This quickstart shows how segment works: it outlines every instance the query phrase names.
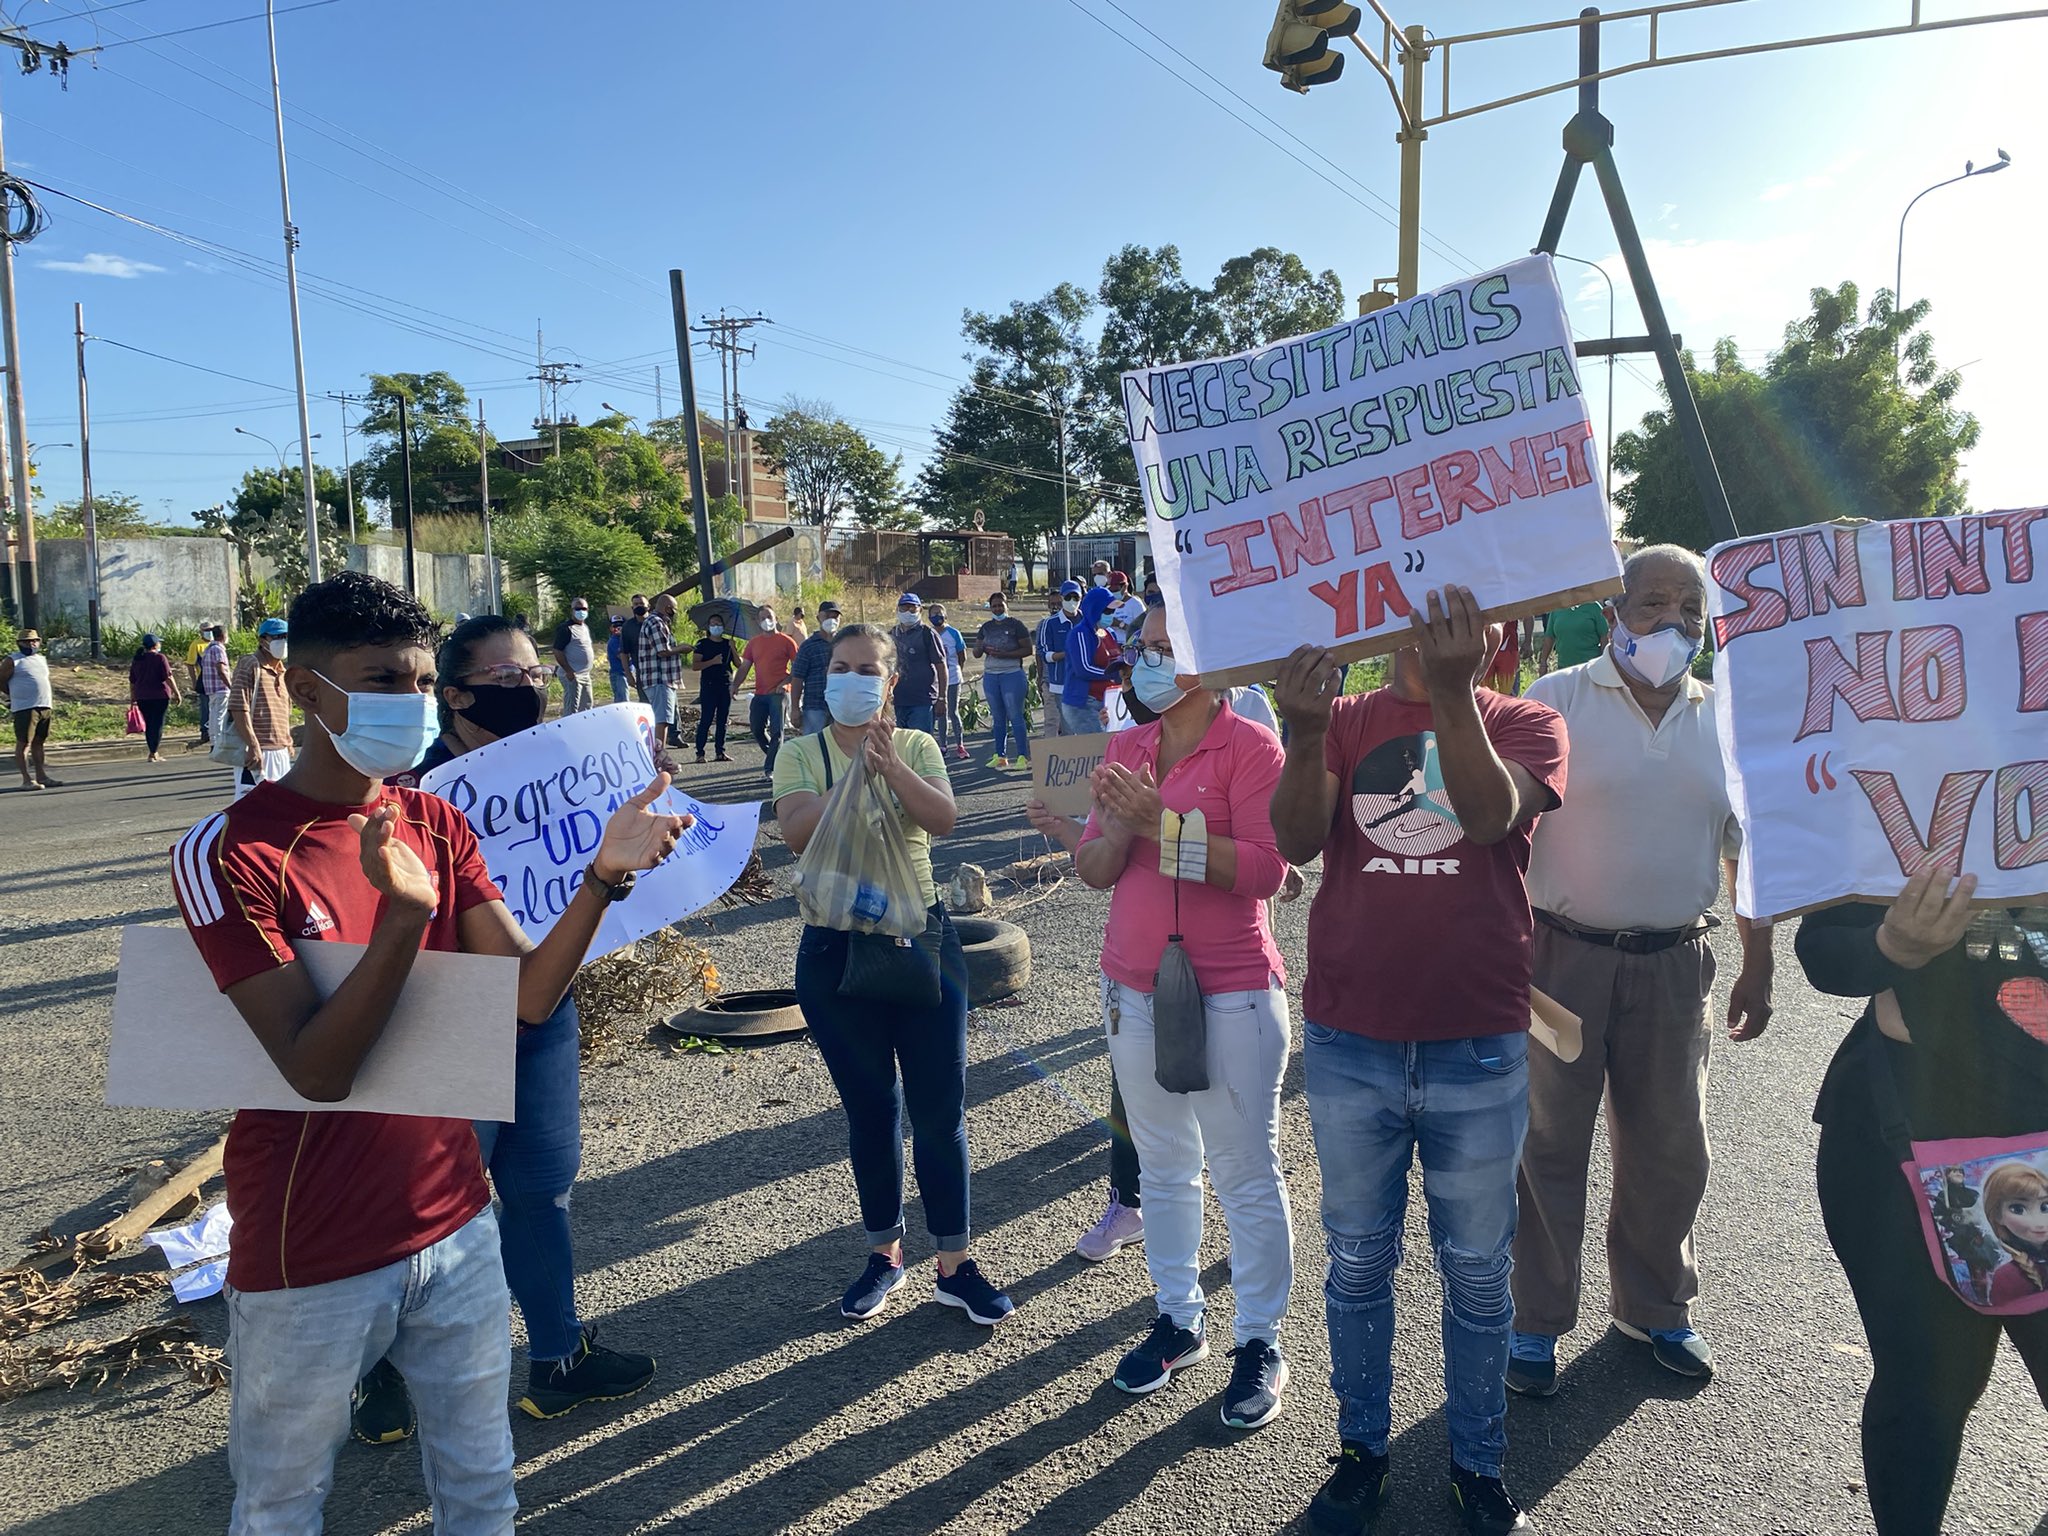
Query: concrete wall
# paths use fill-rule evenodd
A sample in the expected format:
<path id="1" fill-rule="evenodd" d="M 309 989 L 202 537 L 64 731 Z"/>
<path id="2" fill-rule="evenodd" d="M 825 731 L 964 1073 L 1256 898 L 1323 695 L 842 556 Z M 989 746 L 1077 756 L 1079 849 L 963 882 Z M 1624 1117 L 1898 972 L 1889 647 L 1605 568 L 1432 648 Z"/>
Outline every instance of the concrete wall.
<path id="1" fill-rule="evenodd" d="M 490 608 L 489 565 L 482 555 L 432 554 L 422 552 L 414 556 L 419 600 L 438 617 L 452 618 L 458 613 L 483 613 Z M 400 545 L 345 545 L 349 569 L 362 571 L 403 587 L 405 572 L 404 550 Z"/>
<path id="2" fill-rule="evenodd" d="M 239 587 L 234 549 L 226 540 L 210 538 L 101 539 L 100 544 L 101 621 L 132 627 L 180 622 L 195 625 L 205 618 L 232 624 Z M 81 539 L 52 539 L 38 543 L 40 600 L 45 617 L 66 614 L 83 627 L 89 591 L 85 541 Z"/>
<path id="3" fill-rule="evenodd" d="M 812 579 L 823 574 L 823 542 L 819 528 L 795 524 L 793 539 L 733 568 L 733 594 L 753 602 L 793 601 L 801 580 Z M 742 546 L 792 526 L 781 522 L 749 522 L 742 525 L 739 542 Z"/>

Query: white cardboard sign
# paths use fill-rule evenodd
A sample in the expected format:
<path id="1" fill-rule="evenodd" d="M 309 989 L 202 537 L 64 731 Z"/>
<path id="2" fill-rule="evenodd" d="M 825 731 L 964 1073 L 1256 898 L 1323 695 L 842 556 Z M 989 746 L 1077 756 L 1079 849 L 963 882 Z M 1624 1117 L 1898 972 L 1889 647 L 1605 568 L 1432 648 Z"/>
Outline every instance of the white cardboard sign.
<path id="1" fill-rule="evenodd" d="M 335 1103 L 306 1100 L 292 1090 L 237 1010 L 220 991 L 186 928 L 136 925 L 123 929 L 108 1055 L 106 1101 L 109 1105 L 180 1109 L 256 1109 L 366 1112 L 512 1121 L 519 962 L 511 957 L 420 952 L 384 1032 L 363 1062 L 349 1098 Z M 293 951 L 321 998 L 332 994 L 366 951 L 364 945 L 309 940 Z"/>
<path id="2" fill-rule="evenodd" d="M 2048 580 L 2037 576 L 2048 556 L 2048 506 L 2028 510 L 1880 523 L 1818 525 L 1724 543 L 1709 552 L 1709 605 L 1715 636 L 1719 737 L 1745 842 L 1735 906 L 1744 916 L 1782 916 L 1853 897 L 1888 900 L 1923 866 L 1979 876 L 1978 899 L 2012 902 L 2048 893 Z"/>
<path id="3" fill-rule="evenodd" d="M 1211 687 L 1266 680 L 1300 643 L 1323 645 L 1345 660 L 1398 647 L 1429 590 L 1461 583 L 1492 617 L 1516 617 L 1618 590 L 1619 567 L 1565 312 L 1550 258 L 1538 255 L 1316 333 L 1224 358 L 1123 374 L 1123 412 L 1144 496 L 1150 546 L 1168 603 L 1168 627 L 1179 662 Z"/>
<path id="4" fill-rule="evenodd" d="M 653 712 L 642 704 L 611 704 L 552 720 L 481 747 L 423 775 L 419 787 L 444 798 L 464 814 L 476 833 L 487 868 L 528 937 L 537 941 L 548 932 L 573 897 L 613 811 L 656 777 Z M 590 953 L 604 955 L 702 909 L 727 891 L 745 869 L 758 833 L 759 804 L 721 805 L 699 801 L 672 785 L 654 808 L 696 818 L 667 860 L 639 875 L 630 895 L 607 908 Z"/>

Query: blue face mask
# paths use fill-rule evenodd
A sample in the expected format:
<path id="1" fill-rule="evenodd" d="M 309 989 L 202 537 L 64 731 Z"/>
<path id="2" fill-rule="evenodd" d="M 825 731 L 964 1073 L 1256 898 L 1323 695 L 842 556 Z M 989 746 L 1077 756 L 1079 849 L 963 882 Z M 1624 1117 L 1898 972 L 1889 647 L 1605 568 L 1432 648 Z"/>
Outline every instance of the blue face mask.
<path id="1" fill-rule="evenodd" d="M 420 761 L 439 734 L 434 698 L 426 693 L 348 692 L 316 670 L 312 674 L 345 696 L 347 712 L 345 729 L 337 733 L 316 712 L 311 715 L 329 735 L 337 754 L 352 768 L 372 779 L 382 780 L 411 768 Z"/>
<path id="2" fill-rule="evenodd" d="M 825 690 L 827 707 L 834 720 L 841 725 L 852 727 L 863 725 L 872 720 L 881 708 L 887 680 L 881 676 L 852 672 L 827 674 Z"/>
<path id="3" fill-rule="evenodd" d="M 1140 701 L 1156 714 L 1162 714 L 1192 695 L 1192 690 L 1182 690 L 1175 681 L 1175 668 L 1172 659 L 1165 659 L 1156 664 L 1141 657 L 1132 667 L 1132 687 Z"/>

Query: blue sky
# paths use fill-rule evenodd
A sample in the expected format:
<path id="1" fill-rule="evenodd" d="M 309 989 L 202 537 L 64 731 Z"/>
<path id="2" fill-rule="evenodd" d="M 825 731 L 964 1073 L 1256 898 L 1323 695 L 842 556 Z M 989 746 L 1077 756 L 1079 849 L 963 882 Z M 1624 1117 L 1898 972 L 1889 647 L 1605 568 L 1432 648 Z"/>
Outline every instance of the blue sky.
<path id="1" fill-rule="evenodd" d="M 1288 247 L 1356 292 L 1394 269 L 1394 116 L 1383 85 L 1354 55 L 1347 78 L 1299 98 L 1259 65 L 1269 9 L 1245 0 L 1029 0 L 1004 6 L 613 3 L 567 7 L 516 0 L 334 0 L 278 19 L 319 457 L 340 462 L 339 409 L 318 393 L 361 389 L 368 371 L 449 369 L 485 401 L 494 431 L 519 436 L 535 413 L 534 332 L 590 376 L 564 403 L 589 420 L 604 402 L 651 416 L 658 363 L 669 410 L 677 400 L 665 271 L 684 267 L 693 310 L 766 311 L 742 385 L 757 419 L 789 393 L 828 400 L 915 465 L 963 367 L 958 317 L 1071 280 L 1092 286 L 1104 258 L 1125 242 L 1178 243 L 1194 277 L 1260 244 Z M 1980 508 L 2048 500 L 2033 459 L 2048 308 L 2031 297 L 2048 228 L 2047 22 L 2032 21 L 1647 71 L 1605 86 L 1620 162 L 1674 324 L 1700 353 L 1727 333 L 1759 363 L 1816 284 L 1891 285 L 1899 213 L 1915 191 L 2005 147 L 2015 167 L 1929 196 L 1908 226 L 1905 293 L 1934 298 L 1936 343 L 1984 430 L 1966 469 Z M 161 519 L 221 500 L 264 451 L 233 429 L 297 437 L 282 281 L 58 197 L 45 197 L 51 227 L 18 257 L 31 440 L 76 442 L 71 304 L 84 302 L 88 333 L 240 377 L 221 377 L 98 343 L 89 346 L 97 488 L 133 492 Z M 40 39 L 110 47 L 59 82 L 7 72 L 0 91 L 10 169 L 64 191 L 275 264 L 280 246 L 264 27 L 244 21 L 157 42 L 126 40 L 250 14 L 260 0 L 14 0 L 3 9 Z M 1569 96 L 1554 96 L 1435 129 L 1425 151 L 1423 286 L 1506 261 L 1533 245 L 1555 179 Z M 1750 0 L 1666 19 L 1662 52 L 1904 21 L 1909 0 Z M 1453 51 L 1454 107 L 1570 76 L 1576 45 L 1563 33 Z M 1575 13 L 1576 4 L 1385 2 L 1442 35 Z M 1589 177 L 1562 248 L 1622 273 Z M 1567 266 L 1564 282 L 1581 335 L 1606 332 L 1607 288 L 1596 274 Z M 1620 427 L 1654 403 L 1648 358 L 1617 374 Z M 40 448 L 43 495 L 77 494 L 76 450 Z M 1608 27 L 1608 62 L 1642 56 L 1646 22 Z M 1987 0 L 1923 0 L 1927 18 L 2023 8 Z M 1605 422 L 1605 368 L 1586 373 L 1595 421 Z M 698 395 L 716 406 L 716 368 L 703 360 Z M 1619 329 L 1640 329 L 1623 280 Z"/>

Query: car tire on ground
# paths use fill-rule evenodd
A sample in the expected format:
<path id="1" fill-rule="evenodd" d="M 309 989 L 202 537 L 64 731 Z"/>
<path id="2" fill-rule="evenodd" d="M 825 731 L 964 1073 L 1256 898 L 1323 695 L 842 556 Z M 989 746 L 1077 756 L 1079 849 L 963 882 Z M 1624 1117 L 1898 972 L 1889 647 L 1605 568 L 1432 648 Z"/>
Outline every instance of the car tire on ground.
<path id="1" fill-rule="evenodd" d="M 717 995 L 667 1020 L 667 1027 L 681 1035 L 715 1039 L 770 1040 L 792 1038 L 804 1032 L 807 1027 L 792 988 L 739 991 Z"/>
<path id="2" fill-rule="evenodd" d="M 1016 924 L 985 918 L 962 917 L 953 919 L 966 959 L 969 1005 L 976 1005 L 1012 995 L 1028 984 L 1031 976 L 1031 952 L 1028 934 Z"/>

